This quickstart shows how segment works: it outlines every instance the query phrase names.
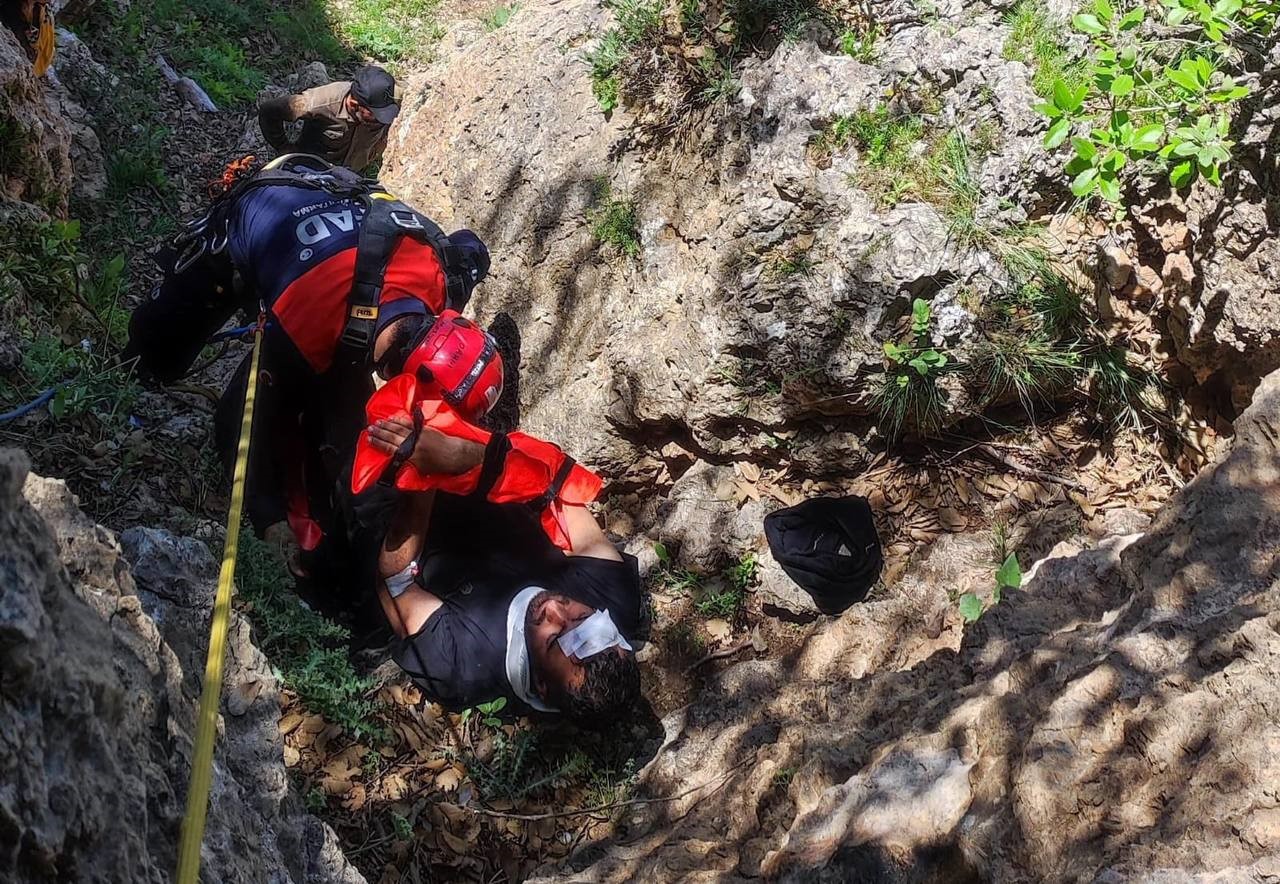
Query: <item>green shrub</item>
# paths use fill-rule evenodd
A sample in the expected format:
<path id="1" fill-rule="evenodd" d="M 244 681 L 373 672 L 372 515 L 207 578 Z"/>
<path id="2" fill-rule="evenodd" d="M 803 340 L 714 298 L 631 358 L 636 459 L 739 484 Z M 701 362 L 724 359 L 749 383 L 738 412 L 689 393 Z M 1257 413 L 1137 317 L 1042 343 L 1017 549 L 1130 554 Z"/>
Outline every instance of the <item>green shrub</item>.
<path id="1" fill-rule="evenodd" d="M 1164 27 L 1147 24 L 1147 7 L 1141 4 L 1113 6 L 1109 0 L 1094 0 L 1091 10 L 1074 16 L 1073 28 L 1091 38 L 1086 81 L 1076 84 L 1062 78 L 1056 79 L 1046 101 L 1035 107 L 1051 121 L 1043 143 L 1052 150 L 1070 141 L 1071 157 L 1065 168 L 1073 195 L 1084 200 L 1096 195 L 1115 205 L 1121 202 L 1124 184 L 1135 175 L 1166 176 L 1173 187 L 1180 188 L 1200 177 L 1220 185 L 1223 166 L 1231 160 L 1230 119 L 1237 104 L 1251 93 L 1249 87 L 1234 80 L 1239 71 L 1229 63 L 1228 38 L 1245 41 L 1272 33 L 1280 7 L 1276 3 L 1221 0 L 1212 6 L 1203 0 L 1167 0 Z"/>
<path id="2" fill-rule="evenodd" d="M 346 651 L 347 630 L 308 608 L 293 592 L 293 578 L 268 545 L 248 532 L 242 532 L 237 563 L 237 596 L 241 610 L 255 627 L 255 641 L 279 671 L 283 684 L 296 694 L 305 708 L 344 728 L 356 738 L 383 738 L 383 729 L 373 720 L 377 705 L 366 697 L 376 684 L 372 680 L 357 674 Z"/>
<path id="3" fill-rule="evenodd" d="M 107 192 L 109 199 L 120 201 L 139 191 L 154 191 L 164 194 L 169 190 L 170 184 L 164 166 L 164 141 L 168 133 L 166 129 L 151 129 L 112 153 L 107 168 L 108 185 Z"/>
<path id="4" fill-rule="evenodd" d="M 343 38 L 356 54 L 390 62 L 426 59 L 437 42 L 443 35 L 443 30 L 435 18 L 439 0 L 354 0 L 337 8 L 336 23 Z"/>
<path id="5" fill-rule="evenodd" d="M 140 392 L 130 372 L 101 355 L 79 347 L 66 345 L 60 338 L 42 333 L 24 341 L 21 368 L 16 374 L 0 378 L 0 412 L 32 400 L 49 388 L 58 388 L 48 405 L 49 414 L 58 419 L 95 413 L 111 424 L 123 424 Z"/>

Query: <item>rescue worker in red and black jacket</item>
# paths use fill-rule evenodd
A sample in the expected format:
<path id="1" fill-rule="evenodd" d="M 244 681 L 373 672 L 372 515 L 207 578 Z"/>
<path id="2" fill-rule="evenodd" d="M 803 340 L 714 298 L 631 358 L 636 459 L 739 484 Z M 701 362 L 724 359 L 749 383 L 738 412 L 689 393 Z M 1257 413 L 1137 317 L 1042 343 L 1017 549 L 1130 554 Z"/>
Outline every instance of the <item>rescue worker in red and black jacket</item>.
<path id="1" fill-rule="evenodd" d="M 487 248 L 467 229 L 445 236 L 436 225 L 371 182 L 305 154 L 280 158 L 217 201 L 208 215 L 188 226 L 161 258 L 168 272 L 154 296 L 133 313 L 126 358 L 137 357 L 139 371 L 169 383 L 188 372 L 207 340 L 241 308 L 254 317 L 262 308 L 266 318 L 246 492 L 246 508 L 255 531 L 277 545 L 296 572 L 301 570 L 296 548 L 315 549 L 327 526 L 329 490 L 364 424 L 364 405 L 373 391 L 372 371 L 387 377 L 400 373 L 404 359 L 434 328 L 479 338 L 472 398 L 491 408 L 501 391 L 501 361 L 486 333 L 457 316 L 490 267 Z M 234 463 L 250 360 L 244 358 L 215 411 L 215 442 L 228 471 Z"/>

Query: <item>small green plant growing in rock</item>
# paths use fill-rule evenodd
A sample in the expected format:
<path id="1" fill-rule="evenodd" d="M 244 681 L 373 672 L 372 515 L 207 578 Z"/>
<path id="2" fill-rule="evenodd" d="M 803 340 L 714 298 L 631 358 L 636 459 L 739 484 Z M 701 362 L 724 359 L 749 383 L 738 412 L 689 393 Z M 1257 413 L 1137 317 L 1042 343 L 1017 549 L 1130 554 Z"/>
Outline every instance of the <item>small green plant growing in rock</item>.
<path id="1" fill-rule="evenodd" d="M 941 425 L 943 416 L 943 393 L 937 384 L 937 377 L 949 366 L 948 356 L 932 346 L 930 339 L 932 317 L 930 304 L 922 299 L 914 299 L 912 311 L 912 340 L 910 344 L 900 344 L 890 341 L 883 344 L 888 367 L 873 398 L 873 403 L 879 414 L 881 428 L 890 440 L 896 440 L 905 425 L 909 424 L 925 435 L 935 432 Z"/>
<path id="2" fill-rule="evenodd" d="M 503 27 L 520 8 L 520 3 L 512 3 L 508 5 L 499 5 L 486 15 L 483 20 L 483 27 L 488 32 L 493 32 Z"/>
<path id="3" fill-rule="evenodd" d="M 654 543 L 654 550 L 659 562 L 659 576 L 665 586 L 676 590 L 687 591 L 695 589 L 701 585 L 701 576 L 677 564 L 666 545 L 660 541 Z"/>
<path id="4" fill-rule="evenodd" d="M 781 279 L 794 276 L 807 276 L 815 269 L 816 263 L 811 256 L 808 247 L 795 243 L 785 246 L 780 246 L 765 256 L 765 269 L 768 276 L 774 279 Z"/>
<path id="5" fill-rule="evenodd" d="M 460 717 L 461 723 L 465 725 L 473 716 L 489 727 L 496 728 L 501 727 L 502 722 L 497 716 L 507 706 L 507 698 L 499 697 L 494 700 L 464 709 Z"/>
<path id="6" fill-rule="evenodd" d="M 404 842 L 411 840 L 413 836 L 413 830 L 409 820 L 398 812 L 392 811 L 390 815 L 394 837 L 399 841 Z"/>
<path id="7" fill-rule="evenodd" d="M 638 210 L 634 201 L 614 196 L 609 182 L 601 177 L 593 185 L 594 207 L 589 210 L 588 217 L 592 224 L 592 232 L 599 242 L 613 246 L 616 251 L 632 258 L 638 255 L 641 247 Z"/>
<path id="8" fill-rule="evenodd" d="M 1009 553 L 996 572 L 991 604 L 993 606 L 1000 603 L 1004 591 L 1020 588 L 1023 577 L 1021 567 L 1017 559 L 1016 553 Z M 982 615 L 985 609 L 982 599 L 973 593 L 964 593 L 958 600 L 959 613 L 968 622 L 976 622 Z"/>
<path id="9" fill-rule="evenodd" d="M 1232 110 L 1251 90 L 1223 68 L 1228 34 L 1267 34 L 1274 28 L 1279 7 L 1273 3 L 1247 3 L 1243 0 L 1219 0 L 1212 7 L 1200 0 L 1166 0 L 1165 27 L 1139 37 L 1147 15 L 1147 6 L 1116 7 L 1108 0 L 1094 0 L 1092 8 L 1073 17 L 1073 27 L 1091 39 L 1087 80 L 1077 85 L 1057 78 L 1046 101 L 1035 107 L 1051 121 L 1043 143 L 1052 150 L 1070 141 L 1072 155 L 1065 169 L 1073 195 L 1086 200 L 1096 194 L 1112 204 L 1120 204 L 1125 179 L 1135 173 L 1166 174 L 1172 187 L 1183 187 L 1199 177 L 1220 185 L 1223 166 L 1230 161 L 1234 144 L 1228 137 Z"/>
<path id="10" fill-rule="evenodd" d="M 876 43 L 881 35 L 879 27 L 875 23 L 864 27 L 847 29 L 840 35 L 839 42 L 841 51 L 846 55 L 866 64 L 872 64 L 876 58 Z"/>
<path id="11" fill-rule="evenodd" d="M 312 786 L 306 793 L 304 799 L 304 804 L 307 810 L 311 813 L 319 813 L 325 810 L 327 806 L 327 796 L 323 789 L 318 786 Z"/>
<path id="12" fill-rule="evenodd" d="M 886 358 L 896 369 L 909 368 L 923 378 L 941 372 L 948 363 L 946 355 L 935 349 L 930 342 L 931 316 L 931 306 L 926 300 L 917 298 L 913 301 L 912 320 L 913 345 L 900 345 L 893 342 L 886 342 L 883 347 Z M 905 381 L 898 384 L 905 387 Z"/>

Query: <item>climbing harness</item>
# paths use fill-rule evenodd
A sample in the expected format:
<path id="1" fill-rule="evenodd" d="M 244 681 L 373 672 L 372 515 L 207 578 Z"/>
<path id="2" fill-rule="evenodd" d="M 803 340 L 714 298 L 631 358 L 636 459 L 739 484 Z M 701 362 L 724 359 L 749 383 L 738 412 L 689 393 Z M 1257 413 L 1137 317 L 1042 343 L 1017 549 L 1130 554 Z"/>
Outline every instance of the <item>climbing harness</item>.
<path id="1" fill-rule="evenodd" d="M 364 209 L 358 240 L 352 286 L 348 296 L 348 314 L 338 344 L 338 353 L 351 364 L 369 365 L 386 271 L 401 237 L 410 237 L 434 250 L 445 278 L 445 307 L 460 312 L 466 305 L 476 274 L 465 262 L 462 250 L 432 221 L 387 192 L 380 183 L 312 155 L 295 153 L 279 156 L 251 175 L 252 156 L 230 163 L 221 180 L 210 187 L 215 202 L 205 214 L 187 223 L 170 244 L 176 256 L 172 270 L 180 274 L 206 255 L 218 255 L 228 246 L 230 209 L 236 200 L 258 187 L 287 186 L 321 190 L 336 197 L 354 200 Z"/>
<path id="2" fill-rule="evenodd" d="M 231 601 L 244 499 L 250 439 L 266 309 L 260 307 L 238 445 L 224 550 L 212 619 L 209 648 L 198 714 L 186 808 L 182 828 L 176 881 L 180 884 L 198 884 L 199 862 L 211 786 L 214 745 L 225 658 L 225 648 L 231 612 Z"/>

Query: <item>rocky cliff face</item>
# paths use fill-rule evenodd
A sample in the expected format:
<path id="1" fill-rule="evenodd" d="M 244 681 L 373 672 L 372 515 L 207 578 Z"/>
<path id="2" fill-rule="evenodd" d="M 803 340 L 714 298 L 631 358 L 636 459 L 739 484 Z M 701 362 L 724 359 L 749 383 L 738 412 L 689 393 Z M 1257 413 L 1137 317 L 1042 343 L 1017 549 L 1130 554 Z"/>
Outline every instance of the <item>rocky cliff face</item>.
<path id="1" fill-rule="evenodd" d="M 766 874 L 804 880 L 1201 880 L 1267 880 L 1278 873 L 1275 779 L 1280 713 L 1271 679 L 1280 649 L 1275 553 L 1280 532 L 1280 376 L 1270 375 L 1277 324 L 1256 308 L 1273 297 L 1275 218 L 1268 206 L 1268 164 L 1248 159 L 1273 141 L 1274 102 L 1245 121 L 1242 184 L 1225 194 L 1196 189 L 1186 202 L 1158 194 L 1115 229 L 1090 231 L 1065 214 L 1050 223 L 1062 261 L 1074 262 L 1104 318 L 1123 314 L 1147 329 L 1161 315 L 1178 359 L 1230 417 L 1250 403 L 1232 450 L 1169 503 L 1148 532 L 1055 549 L 1028 583 L 975 625 L 961 628 L 952 598 L 989 577 L 987 537 L 945 537 L 887 594 L 821 627 L 793 657 L 732 667 L 694 705 L 665 719 L 667 744 L 644 773 L 644 793 L 663 800 L 625 810 L 615 837 L 580 852 L 570 880 L 738 879 Z M 872 64 L 840 55 L 818 34 L 741 63 L 738 98 L 673 150 L 642 143 L 626 112 L 599 113 L 580 54 L 608 22 L 593 0 L 565 0 L 524 9 L 494 34 L 456 31 L 440 62 L 413 84 L 383 172 L 396 192 L 447 224 L 476 228 L 495 253 L 493 276 L 476 298 L 482 319 L 507 311 L 522 329 L 522 419 L 641 496 L 635 526 L 681 540 L 682 561 L 698 568 L 755 543 L 766 502 L 738 498 L 730 488 L 744 463 L 781 464 L 807 476 L 856 474 L 870 460 L 865 379 L 913 297 L 930 298 L 947 344 L 962 349 L 974 323 L 962 295 L 1008 284 L 998 257 L 980 243 L 963 243 L 938 207 L 910 199 L 887 207 L 857 182 L 860 158 L 849 154 L 814 163 L 811 145 L 830 121 L 907 89 L 932 96 L 940 124 L 1000 134 L 977 170 L 977 218 L 1016 226 L 1063 199 L 1058 159 L 1044 154 L 1026 66 L 1003 57 L 1005 8 L 934 3 L 935 20 L 892 29 Z M 591 228 L 605 190 L 636 202 L 641 249 L 633 260 L 601 244 Z M 776 257 L 801 251 L 812 263 L 808 273 L 770 273 Z M 761 592 L 784 595 L 785 578 L 766 561 Z"/>
<path id="2" fill-rule="evenodd" d="M 29 475 L 22 455 L 10 449 L 0 451 L 0 879 L 17 882 L 88 881 L 171 881 L 182 815 L 217 565 L 204 544 L 156 530 L 134 529 L 121 540 L 86 518 L 62 482 Z M 211 803 L 202 861 L 202 880 L 355 883 L 364 880 L 348 867 L 329 828 L 304 812 L 286 778 L 278 729 L 277 686 L 268 663 L 249 641 L 249 626 L 237 617 L 231 631 Z"/>
<path id="3" fill-rule="evenodd" d="M 839 53 L 823 33 L 805 34 L 735 68 L 740 88 L 733 99 L 704 112 L 679 143 L 654 149 L 624 110 L 604 116 L 595 102 L 583 57 L 610 19 L 595 0 L 564 0 L 530 7 L 491 34 L 455 28 L 438 64 L 412 82 L 382 174 L 397 193 L 448 225 L 473 227 L 490 243 L 495 264 L 475 303 L 482 320 L 504 311 L 514 317 L 523 339 L 521 397 L 525 426 L 558 440 L 611 478 L 615 490 L 642 489 L 641 521 L 697 549 L 708 520 L 730 535 L 722 549 L 741 553 L 738 506 L 706 491 L 733 483 L 733 462 L 779 465 L 807 478 L 858 475 L 876 442 L 869 402 L 886 341 L 895 341 L 914 297 L 932 300 L 935 339 L 963 362 L 976 345 L 974 301 L 1010 287 L 1009 268 L 996 241 L 960 232 L 950 210 L 910 196 L 890 204 L 862 176 L 868 160 L 849 150 L 814 159 L 815 145 L 839 116 L 886 105 L 923 114 L 930 130 L 912 150 L 929 150 L 928 138 L 950 131 L 967 135 L 975 155 L 963 223 L 1008 232 L 1034 218 L 1046 225 L 1048 248 L 1096 295 L 1097 311 L 1122 339 L 1177 352 L 1167 369 L 1195 375 L 1204 409 L 1234 415 L 1274 363 L 1275 317 L 1258 308 L 1272 295 L 1276 222 L 1267 202 L 1268 164 L 1248 159 L 1268 141 L 1275 105 L 1250 116 L 1242 143 L 1242 185 L 1226 193 L 1203 187 L 1185 202 L 1157 193 L 1115 229 L 1090 228 L 1052 207 L 1067 204 L 1058 157 L 1046 154 L 1027 65 L 1004 57 L 1007 8 L 936 3 L 935 21 L 907 18 L 880 41 L 872 64 Z M 640 248 L 634 259 L 601 242 L 594 231 L 602 204 L 614 198 L 635 202 Z M 956 376 L 945 376 L 946 421 L 980 410 Z M 686 524 L 680 499 L 702 501 L 704 520 Z M 695 460 L 704 462 L 705 476 L 684 477 Z M 693 552 L 685 563 L 704 566 L 706 557 Z M 1152 317 L 1168 324 L 1165 342 Z"/>
<path id="4" fill-rule="evenodd" d="M 1280 657 L 1280 374 L 1272 374 L 1240 421 L 1233 450 L 1179 493 L 1145 534 L 1116 537 L 1083 552 L 1063 547 L 1039 563 L 1027 584 L 962 634 L 945 628 L 946 588 L 963 580 L 974 550 L 951 538 L 888 600 L 860 606 L 817 632 L 792 660 L 741 665 L 726 672 L 697 705 L 665 719 L 666 744 L 645 773 L 646 793 L 669 800 L 628 811 L 615 838 L 580 854 L 575 873 L 543 880 L 608 881 L 779 876 L 787 880 L 990 881 L 1270 881 L 1280 874 L 1280 751 L 1280 697 L 1274 676 Z"/>
<path id="5" fill-rule="evenodd" d="M 69 124 L 55 109 L 46 103 L 44 92 L 37 83 L 25 54 L 10 31 L 0 26 L 0 210 L 7 214 L 15 203 L 23 203 L 56 213 L 64 211 L 72 179 L 70 158 L 71 140 Z"/>

